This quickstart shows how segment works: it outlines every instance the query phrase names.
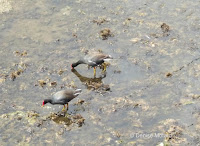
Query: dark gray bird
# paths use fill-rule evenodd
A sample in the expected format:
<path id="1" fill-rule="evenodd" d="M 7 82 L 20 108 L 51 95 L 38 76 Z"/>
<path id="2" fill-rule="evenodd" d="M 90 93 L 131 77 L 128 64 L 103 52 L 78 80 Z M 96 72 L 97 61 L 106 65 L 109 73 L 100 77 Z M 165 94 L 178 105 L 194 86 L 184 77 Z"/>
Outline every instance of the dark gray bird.
<path id="1" fill-rule="evenodd" d="M 65 104 L 67 104 L 67 111 L 68 109 L 68 102 L 69 102 L 80 94 L 82 90 L 80 89 L 73 90 L 71 89 L 66 89 L 68 90 L 64 90 L 56 92 L 53 96 L 53 98 L 49 99 L 45 99 L 43 102 L 42 106 L 43 106 L 47 103 L 54 104 L 52 105 L 57 104 L 64 105 L 63 109 L 61 110 L 65 110 Z"/>
<path id="2" fill-rule="evenodd" d="M 88 64 L 86 65 L 90 66 L 94 68 L 94 77 L 96 74 L 96 66 L 102 65 L 106 60 L 112 59 L 114 58 L 110 55 L 106 55 L 102 53 L 98 52 L 94 52 L 96 53 L 92 53 L 88 54 L 83 58 L 74 63 L 72 63 L 71 68 L 73 69 L 80 64 Z M 106 65 L 103 65 L 104 69 L 103 67 L 103 71 L 106 71 Z"/>

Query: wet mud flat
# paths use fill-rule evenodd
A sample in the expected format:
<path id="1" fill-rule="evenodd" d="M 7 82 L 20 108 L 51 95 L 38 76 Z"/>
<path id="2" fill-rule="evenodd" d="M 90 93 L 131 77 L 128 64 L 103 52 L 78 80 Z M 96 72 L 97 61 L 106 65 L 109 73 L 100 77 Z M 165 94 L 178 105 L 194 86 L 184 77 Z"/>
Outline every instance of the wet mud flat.
<path id="1" fill-rule="evenodd" d="M 133 1 L 129 0 L 101 1 L 82 0 L 72 1 L 52 0 L 30 1 L 20 0 L 15 2 L 8 0 L 0 0 L 0 126 L 0 145 L 61 145 L 65 144 L 74 145 L 177 145 L 199 145 L 200 141 L 199 133 L 200 129 L 200 93 L 199 88 L 200 64 L 199 35 L 200 31 L 199 22 L 199 1 L 171 1 Z M 97 51 L 109 54 L 115 58 L 107 64 L 107 70 L 104 74 L 99 67 L 95 78 L 92 69 L 83 64 L 71 71 L 71 64 L 79 60 L 88 51 Z M 45 98 L 49 98 L 56 92 L 67 88 L 81 88 L 83 93 L 69 103 L 69 110 L 65 112 L 61 111 L 62 106 L 48 104 L 41 108 L 42 102 Z"/>

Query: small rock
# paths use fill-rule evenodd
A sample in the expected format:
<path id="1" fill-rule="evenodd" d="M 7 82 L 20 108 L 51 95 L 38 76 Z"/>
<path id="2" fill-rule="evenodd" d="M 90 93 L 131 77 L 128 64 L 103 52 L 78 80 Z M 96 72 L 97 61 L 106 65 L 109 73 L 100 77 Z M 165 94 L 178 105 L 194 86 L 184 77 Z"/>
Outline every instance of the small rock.
<path id="1" fill-rule="evenodd" d="M 142 40 L 139 38 L 132 38 L 130 41 L 133 43 L 137 43 L 138 42 Z"/>
<path id="2" fill-rule="evenodd" d="M 73 119 L 79 119 L 84 118 L 79 114 L 72 116 Z"/>
<path id="3" fill-rule="evenodd" d="M 82 104 L 86 101 L 83 100 L 80 100 L 76 103 L 78 104 Z"/>
<path id="4" fill-rule="evenodd" d="M 167 73 L 166 76 L 167 77 L 171 77 L 173 75 L 171 73 Z"/>
<path id="5" fill-rule="evenodd" d="M 17 117 L 17 120 L 21 120 L 23 118 L 21 117 Z"/>
<path id="6" fill-rule="evenodd" d="M 46 86 L 46 81 L 42 80 L 38 80 L 40 86 L 43 87 L 45 84 Z"/>
<path id="7" fill-rule="evenodd" d="M 61 75 L 65 72 L 64 71 L 60 69 L 58 72 L 59 75 Z"/>
<path id="8" fill-rule="evenodd" d="M 164 22 L 161 26 L 161 27 L 163 34 L 164 37 L 169 36 L 170 27 L 166 24 Z"/>
<path id="9" fill-rule="evenodd" d="M 115 75 L 116 74 L 120 74 L 121 72 L 121 70 L 114 70 Z"/>
<path id="10" fill-rule="evenodd" d="M 55 81 L 54 81 L 50 83 L 50 86 L 53 87 L 57 86 L 57 82 Z"/>
<path id="11" fill-rule="evenodd" d="M 166 23 L 163 23 L 161 26 L 161 28 L 163 32 L 164 33 L 169 32 L 170 28 Z"/>
<path id="12" fill-rule="evenodd" d="M 107 38 L 112 36 L 110 29 L 106 28 L 100 31 L 100 35 L 102 38 L 104 40 L 109 39 Z"/>
<path id="13" fill-rule="evenodd" d="M 77 122 L 78 126 L 81 127 L 84 123 L 85 119 L 83 117 L 81 120 L 80 118 Z"/>
<path id="14" fill-rule="evenodd" d="M 21 57 L 27 56 L 27 51 L 23 51 L 21 54 L 19 51 L 14 51 L 13 53 L 17 56 L 23 56 Z"/>
<path id="15" fill-rule="evenodd" d="M 105 22 L 109 22 L 104 18 L 101 19 L 101 18 L 97 20 L 93 20 L 93 23 L 97 23 L 95 24 L 100 25 Z"/>

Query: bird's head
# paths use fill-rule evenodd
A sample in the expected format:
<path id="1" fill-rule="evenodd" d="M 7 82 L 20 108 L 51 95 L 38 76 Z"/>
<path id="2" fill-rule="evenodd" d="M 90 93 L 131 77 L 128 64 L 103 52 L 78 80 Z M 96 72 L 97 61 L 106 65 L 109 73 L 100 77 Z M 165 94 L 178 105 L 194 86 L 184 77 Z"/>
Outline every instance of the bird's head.
<path id="1" fill-rule="evenodd" d="M 50 103 L 52 102 L 48 99 L 45 99 L 42 104 L 42 108 L 46 103 L 50 102 Z"/>
<path id="2" fill-rule="evenodd" d="M 75 63 L 72 63 L 71 65 L 71 69 L 73 69 L 80 64 L 82 63 L 79 61 Z"/>
<path id="3" fill-rule="evenodd" d="M 71 69 L 74 69 L 75 65 L 73 64 L 71 64 Z"/>
<path id="4" fill-rule="evenodd" d="M 43 101 L 42 106 L 42 107 L 46 104 L 45 101 Z"/>
<path id="5" fill-rule="evenodd" d="M 71 69 L 73 69 L 80 64 L 86 63 L 83 61 L 85 60 L 80 59 L 80 60 L 76 62 L 71 64 Z"/>

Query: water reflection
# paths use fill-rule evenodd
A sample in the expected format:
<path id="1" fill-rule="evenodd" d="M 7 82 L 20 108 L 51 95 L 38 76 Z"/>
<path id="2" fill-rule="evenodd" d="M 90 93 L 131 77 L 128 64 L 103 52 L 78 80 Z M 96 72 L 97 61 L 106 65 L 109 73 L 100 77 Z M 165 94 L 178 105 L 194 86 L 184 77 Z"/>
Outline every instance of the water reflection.
<path id="1" fill-rule="evenodd" d="M 106 91 L 110 90 L 110 89 L 109 85 L 107 85 L 103 84 L 102 79 L 106 77 L 106 74 L 104 74 L 100 77 L 99 78 L 93 77 L 95 78 L 90 78 L 83 76 L 79 73 L 78 73 L 76 69 L 72 69 L 71 71 L 80 79 L 80 81 L 86 85 L 87 89 L 92 90 L 90 89 L 96 90 L 101 89 L 99 90 Z"/>
<path id="2" fill-rule="evenodd" d="M 69 118 L 62 115 L 57 116 L 53 117 L 52 116 L 52 120 L 58 124 L 72 125 L 70 124 L 72 124 L 72 120 Z"/>
<path id="3" fill-rule="evenodd" d="M 57 113 L 53 113 L 46 119 L 52 120 L 56 123 L 59 124 L 63 124 L 68 126 L 72 124 L 73 123 L 75 123 L 80 127 L 83 125 L 85 120 L 82 116 L 82 115 L 79 114 L 71 115 L 66 112 L 59 112 Z"/>

